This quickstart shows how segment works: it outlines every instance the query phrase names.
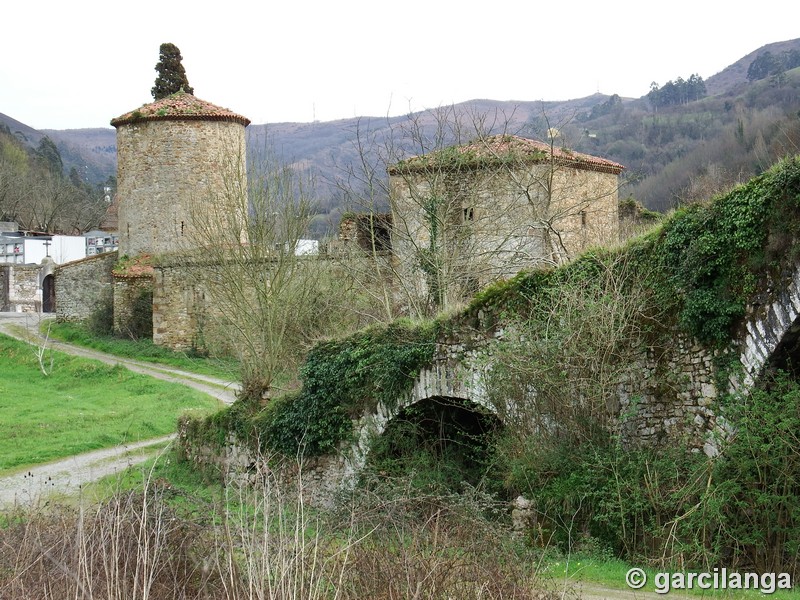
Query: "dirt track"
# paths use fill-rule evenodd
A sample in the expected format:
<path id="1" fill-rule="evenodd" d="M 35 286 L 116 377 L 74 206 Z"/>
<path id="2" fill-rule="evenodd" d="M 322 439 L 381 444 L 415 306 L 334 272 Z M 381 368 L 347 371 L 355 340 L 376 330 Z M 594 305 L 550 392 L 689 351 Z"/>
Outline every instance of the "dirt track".
<path id="1" fill-rule="evenodd" d="M 28 504 L 39 501 L 49 492 L 74 493 L 83 485 L 142 462 L 167 445 L 174 436 L 166 436 L 131 444 L 90 452 L 30 468 L 18 473 L 0 478 L 0 506 L 23 503 Z M 119 364 L 137 373 L 184 385 L 208 394 L 226 404 L 231 404 L 235 399 L 238 384 L 212 377 L 185 372 L 171 367 L 121 358 L 63 343 L 48 341 L 49 347 L 59 351 L 99 361 L 113 365 Z M 0 313 L 0 333 L 28 342 L 41 343 L 43 339 L 38 332 L 39 316 L 22 313 Z"/>

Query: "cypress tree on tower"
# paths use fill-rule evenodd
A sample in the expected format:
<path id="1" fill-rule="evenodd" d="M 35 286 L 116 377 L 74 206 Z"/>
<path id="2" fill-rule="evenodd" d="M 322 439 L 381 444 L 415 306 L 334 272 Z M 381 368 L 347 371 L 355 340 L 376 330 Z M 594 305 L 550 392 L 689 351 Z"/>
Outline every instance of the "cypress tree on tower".
<path id="1" fill-rule="evenodd" d="M 171 43 L 163 43 L 160 47 L 160 57 L 155 69 L 158 73 L 154 86 L 151 91 L 152 95 L 155 100 L 161 99 L 182 90 L 189 94 L 194 94 L 194 90 L 189 84 L 184 68 L 181 62 L 182 58 L 180 51 L 177 46 Z"/>

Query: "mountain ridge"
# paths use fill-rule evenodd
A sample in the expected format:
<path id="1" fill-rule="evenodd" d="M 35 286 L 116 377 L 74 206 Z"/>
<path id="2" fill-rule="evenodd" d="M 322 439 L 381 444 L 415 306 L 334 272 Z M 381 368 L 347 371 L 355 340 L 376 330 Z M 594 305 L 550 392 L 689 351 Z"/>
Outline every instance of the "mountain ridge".
<path id="1" fill-rule="evenodd" d="M 779 94 L 765 82 L 747 82 L 747 70 L 751 62 L 763 52 L 779 53 L 800 48 L 800 38 L 767 44 L 742 57 L 706 80 L 707 98 L 687 106 L 667 107 L 653 115 L 646 96 L 630 98 L 598 93 L 581 98 L 558 101 L 499 101 L 483 98 L 404 116 L 355 117 L 328 121 L 251 124 L 248 128 L 249 146 L 257 156 L 268 142 L 286 161 L 315 175 L 328 204 L 337 193 L 333 179 L 358 158 L 353 142 L 357 130 L 366 131 L 380 139 L 389 139 L 393 129 L 412 119 L 433 127 L 437 110 L 477 115 L 495 122 L 496 127 L 510 132 L 543 139 L 552 124 L 569 123 L 564 128 L 570 146 L 579 151 L 608 158 L 628 166 L 627 193 L 641 194 L 644 204 L 659 210 L 667 208 L 688 184 L 688 177 L 678 178 L 662 193 L 630 181 L 650 178 L 704 145 L 717 135 L 728 135 L 733 112 L 743 115 L 759 103 L 749 96 L 761 95 L 787 114 L 775 116 L 785 120 L 800 107 L 799 77 L 790 76 L 785 93 Z M 61 153 L 66 173 L 74 166 L 87 181 L 100 183 L 116 173 L 116 134 L 113 128 L 37 130 L 0 113 L 0 121 L 34 147 L 45 134 L 53 140 Z M 653 131 L 665 128 L 674 130 L 671 136 Z M 607 111 L 592 110 L 607 105 Z M 330 213 L 335 207 L 329 205 L 324 209 Z"/>

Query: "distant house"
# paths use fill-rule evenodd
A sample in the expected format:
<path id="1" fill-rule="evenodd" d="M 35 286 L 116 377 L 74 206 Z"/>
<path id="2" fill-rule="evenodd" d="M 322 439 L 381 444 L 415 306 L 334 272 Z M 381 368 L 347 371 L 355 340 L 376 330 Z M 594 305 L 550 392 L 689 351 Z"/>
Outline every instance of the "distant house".
<path id="1" fill-rule="evenodd" d="M 60 265 L 73 264 L 86 258 L 88 250 L 88 239 L 84 236 L 53 235 L 20 231 L 15 223 L 3 223 L 0 227 L 0 310 L 14 312 L 56 312 L 54 276 L 55 270 Z M 97 232 L 105 236 L 110 235 L 103 232 Z"/>
<path id="2" fill-rule="evenodd" d="M 314 255 L 319 254 L 319 244 L 318 240 L 310 239 L 297 239 L 295 246 L 295 255 L 299 256 Z"/>
<path id="3" fill-rule="evenodd" d="M 114 251 L 118 249 L 119 243 L 118 233 L 99 230 L 93 230 L 83 234 L 85 241 L 85 252 L 84 256 L 90 256 L 101 253 Z"/>

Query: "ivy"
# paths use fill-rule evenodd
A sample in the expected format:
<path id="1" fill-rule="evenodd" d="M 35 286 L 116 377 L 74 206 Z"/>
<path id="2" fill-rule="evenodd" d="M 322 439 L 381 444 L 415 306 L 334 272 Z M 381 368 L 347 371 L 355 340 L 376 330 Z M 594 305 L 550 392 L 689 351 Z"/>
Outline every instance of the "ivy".
<path id="1" fill-rule="evenodd" d="M 626 279 L 647 283 L 665 318 L 708 346 L 728 346 L 734 326 L 742 320 L 746 307 L 767 276 L 773 276 L 799 257 L 795 241 L 800 234 L 800 161 L 797 157 L 781 162 L 763 175 L 704 205 L 695 205 L 678 210 L 658 228 L 618 249 L 593 249 L 560 269 L 524 272 L 506 281 L 495 283 L 477 294 L 464 312 L 435 323 L 415 324 L 405 320 L 369 328 L 348 337 L 319 343 L 309 354 L 300 374 L 303 385 L 299 392 L 272 401 L 265 409 L 253 414 L 232 415 L 229 425 L 242 435 L 252 436 L 271 448 L 291 455 L 302 449 L 310 455 L 332 451 L 353 432 L 352 421 L 383 403 L 390 404 L 409 391 L 420 370 L 432 362 L 436 340 L 474 326 L 485 330 L 511 316 L 529 314 L 533 307 L 544 311 L 564 289 L 564 283 L 593 282 L 605 268 L 626 268 Z"/>
<path id="2" fill-rule="evenodd" d="M 701 341 L 713 345 L 722 346 L 730 341 L 732 328 L 744 315 L 747 304 L 757 288 L 757 283 L 770 271 L 780 267 L 785 258 L 774 249 L 770 254 L 768 241 L 780 230 L 796 232 L 800 228 L 797 207 L 800 202 L 800 162 L 795 158 L 783 162 L 761 176 L 706 205 L 696 205 L 678 212 L 664 225 L 660 246 L 656 251 L 662 251 L 661 266 L 666 270 L 667 282 L 682 301 L 679 318 L 681 325 Z"/>
<path id="3" fill-rule="evenodd" d="M 374 326 L 343 339 L 322 342 L 311 350 L 300 374 L 303 385 L 299 392 L 275 400 L 253 418 L 253 430 L 261 441 L 271 449 L 290 455 L 300 452 L 313 455 L 332 451 L 353 432 L 352 420 L 376 408 L 379 402 L 390 406 L 409 391 L 421 369 L 432 363 L 437 329 L 433 324 L 415 324 L 401 320 L 384 326 Z"/>
<path id="4" fill-rule="evenodd" d="M 724 460 L 718 462 L 714 475 L 718 495 L 726 499 L 722 516 L 725 526 L 719 529 L 725 534 L 724 547 L 735 549 L 733 559 L 740 564 L 752 565 L 759 571 L 790 571 L 795 577 L 800 567 L 800 511 L 798 507 L 798 491 L 800 487 L 800 456 L 797 452 L 796 432 L 800 426 L 800 384 L 786 372 L 769 372 L 747 399 L 738 398 L 728 404 L 727 416 L 737 433 L 724 450 Z"/>
<path id="5" fill-rule="evenodd" d="M 618 262 L 637 272 L 639 278 L 652 284 L 655 297 L 674 314 L 675 320 L 687 333 L 710 346 L 722 347 L 730 342 L 733 328 L 744 316 L 746 307 L 766 276 L 776 274 L 791 261 L 800 259 L 800 246 L 794 242 L 800 235 L 800 160 L 796 157 L 782 162 L 761 176 L 706 204 L 696 204 L 676 211 L 661 227 L 617 250 L 593 249 L 567 265 L 556 270 L 521 273 L 514 278 L 491 285 L 476 295 L 460 319 L 464 322 L 483 316 L 483 325 L 495 323 L 502 315 L 516 314 L 547 301 L 550 294 L 557 293 L 563 281 L 585 278 L 588 283 L 596 276 L 598 267 L 615 252 L 625 257 Z"/>

